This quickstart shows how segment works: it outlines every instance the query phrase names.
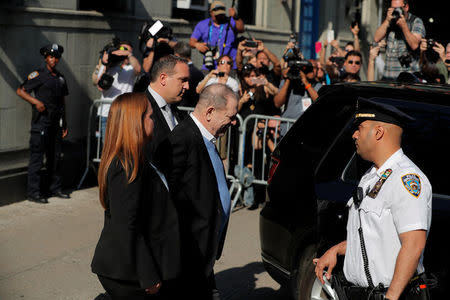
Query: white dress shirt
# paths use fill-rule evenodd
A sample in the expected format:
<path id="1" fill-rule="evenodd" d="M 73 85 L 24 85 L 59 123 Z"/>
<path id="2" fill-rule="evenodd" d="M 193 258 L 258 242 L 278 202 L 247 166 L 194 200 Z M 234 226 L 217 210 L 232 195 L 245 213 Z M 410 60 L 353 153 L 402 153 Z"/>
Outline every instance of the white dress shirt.
<path id="1" fill-rule="evenodd" d="M 178 123 L 172 112 L 171 107 L 171 105 L 166 102 L 162 96 L 161 96 L 148 85 L 148 90 L 155 100 L 159 107 L 171 131 Z"/>

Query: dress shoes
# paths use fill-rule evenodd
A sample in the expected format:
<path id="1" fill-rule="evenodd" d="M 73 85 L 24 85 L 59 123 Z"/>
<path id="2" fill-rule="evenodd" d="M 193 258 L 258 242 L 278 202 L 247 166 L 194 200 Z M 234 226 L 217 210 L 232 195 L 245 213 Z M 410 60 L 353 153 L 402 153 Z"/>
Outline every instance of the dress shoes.
<path id="1" fill-rule="evenodd" d="M 53 193 L 52 196 L 55 197 L 66 199 L 69 199 L 70 197 L 70 195 L 66 193 L 64 193 L 61 191 L 57 191 Z"/>
<path id="2" fill-rule="evenodd" d="M 45 204 L 49 203 L 47 199 L 47 198 L 43 197 L 45 196 L 39 195 L 36 195 L 32 196 L 28 196 L 28 200 L 34 202 L 38 203 Z"/>

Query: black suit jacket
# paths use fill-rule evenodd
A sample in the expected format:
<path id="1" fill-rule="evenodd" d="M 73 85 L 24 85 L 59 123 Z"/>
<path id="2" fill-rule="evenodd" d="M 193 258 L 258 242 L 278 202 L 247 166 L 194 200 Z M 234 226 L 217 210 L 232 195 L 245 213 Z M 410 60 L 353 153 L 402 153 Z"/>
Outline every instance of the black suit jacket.
<path id="1" fill-rule="evenodd" d="M 152 160 L 156 151 L 157 147 L 168 135 L 171 131 L 167 123 L 161 110 L 156 101 L 147 89 L 145 93 L 152 107 L 153 112 L 151 117 L 154 123 L 153 135 L 151 141 L 147 145 L 145 151 L 148 159 Z M 175 105 L 172 105 L 171 108 L 173 114 L 178 123 L 181 120 L 179 111 Z"/>
<path id="2" fill-rule="evenodd" d="M 164 184 L 154 169 L 150 166 L 148 162 L 144 162 L 136 179 L 129 185 L 124 169 L 116 157 L 110 165 L 107 176 L 107 188 L 105 200 L 106 205 L 104 226 L 96 248 L 91 266 L 94 273 L 107 277 L 120 280 L 139 281 L 141 288 L 148 288 L 161 281 L 176 278 L 180 271 L 180 246 L 178 217 L 172 201 Z"/>
<path id="3" fill-rule="evenodd" d="M 210 276 L 213 272 L 213 267 L 216 259 L 220 258 L 226 233 L 227 223 L 222 233 L 220 233 L 223 211 L 214 170 L 206 147 L 200 131 L 191 117 L 188 117 L 176 126 L 166 140 L 161 143 L 157 153 L 158 158 L 165 162 L 164 170 L 169 181 L 170 192 L 179 216 L 180 223 L 182 268 L 193 276 Z"/>

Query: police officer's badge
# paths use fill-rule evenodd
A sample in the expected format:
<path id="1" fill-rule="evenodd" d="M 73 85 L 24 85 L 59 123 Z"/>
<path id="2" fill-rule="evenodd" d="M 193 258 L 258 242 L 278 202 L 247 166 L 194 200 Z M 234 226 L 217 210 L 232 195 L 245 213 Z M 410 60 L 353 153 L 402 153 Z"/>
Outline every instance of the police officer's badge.
<path id="1" fill-rule="evenodd" d="M 402 177 L 402 182 L 404 186 L 408 191 L 412 195 L 417 198 L 420 194 L 421 190 L 421 185 L 420 178 L 418 175 L 414 174 L 407 174 Z"/>
<path id="2" fill-rule="evenodd" d="M 40 75 L 39 74 L 37 71 L 35 71 L 31 73 L 28 75 L 28 80 L 30 80 L 35 78 Z"/>

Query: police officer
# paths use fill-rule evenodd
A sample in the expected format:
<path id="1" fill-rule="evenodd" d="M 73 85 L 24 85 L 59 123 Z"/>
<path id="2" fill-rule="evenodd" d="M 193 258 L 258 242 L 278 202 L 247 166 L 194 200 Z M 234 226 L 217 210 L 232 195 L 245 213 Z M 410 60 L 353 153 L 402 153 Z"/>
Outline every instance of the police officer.
<path id="1" fill-rule="evenodd" d="M 61 191 L 61 177 L 59 173 L 62 154 L 62 140 L 68 133 L 66 124 L 64 98 L 68 94 L 68 90 L 65 78 L 60 72 L 55 69 L 64 50 L 62 46 L 55 44 L 50 44 L 40 49 L 40 53 L 45 59 L 45 65 L 30 73 L 25 81 L 16 91 L 19 96 L 32 105 L 32 115 L 30 143 L 30 158 L 28 172 L 28 181 L 27 192 L 29 200 L 40 203 L 48 203 L 45 193 L 40 189 L 41 181 L 41 170 L 43 163 L 44 153 L 46 157 L 46 169 L 48 174 L 50 186 L 49 190 L 52 196 L 63 198 L 71 197 Z M 30 94 L 34 91 L 34 97 Z"/>
<path id="2" fill-rule="evenodd" d="M 352 288 L 346 289 L 348 299 L 410 299 L 415 292 L 429 295 L 427 289 L 419 290 L 425 286 L 418 284 L 424 278 L 423 253 L 431 221 L 432 187 L 426 176 L 401 150 L 401 139 L 404 126 L 413 119 L 393 106 L 376 102 L 380 99 L 367 100 L 359 98 L 354 121 L 355 129 L 353 136 L 357 153 L 362 158 L 373 163 L 372 167 L 363 175 L 353 196 L 347 204 L 349 211 L 347 227 L 347 239 L 329 249 L 322 257 L 314 259 L 316 275 L 323 284 L 323 271 L 327 267 L 326 278 L 330 279 L 332 271 L 336 264 L 337 255 L 344 255 L 344 273 L 347 286 Z"/>

